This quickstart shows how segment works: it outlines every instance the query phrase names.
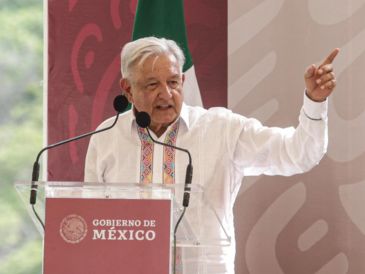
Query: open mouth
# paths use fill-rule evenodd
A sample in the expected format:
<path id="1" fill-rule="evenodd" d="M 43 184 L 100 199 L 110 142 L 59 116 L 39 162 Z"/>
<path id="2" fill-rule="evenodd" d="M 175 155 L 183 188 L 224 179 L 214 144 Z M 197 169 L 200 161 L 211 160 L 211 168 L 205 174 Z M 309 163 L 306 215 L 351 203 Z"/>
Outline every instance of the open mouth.
<path id="1" fill-rule="evenodd" d="M 167 110 L 173 107 L 171 106 L 173 105 L 169 105 L 165 104 L 167 105 L 158 105 L 155 107 L 159 110 Z"/>

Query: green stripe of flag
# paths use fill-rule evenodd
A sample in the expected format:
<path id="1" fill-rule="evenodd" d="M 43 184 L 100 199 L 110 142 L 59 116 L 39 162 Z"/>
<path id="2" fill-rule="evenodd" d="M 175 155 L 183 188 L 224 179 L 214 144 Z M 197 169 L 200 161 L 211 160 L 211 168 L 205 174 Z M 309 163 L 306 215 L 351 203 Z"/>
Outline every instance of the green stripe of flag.
<path id="1" fill-rule="evenodd" d="M 134 23 L 134 26 L 132 39 L 135 40 L 144 37 L 151 36 L 167 38 L 173 40 L 183 49 L 186 59 L 183 69 L 184 72 L 188 70 L 193 64 L 191 55 L 188 47 L 186 30 L 185 25 L 183 0 L 139 0 Z"/>

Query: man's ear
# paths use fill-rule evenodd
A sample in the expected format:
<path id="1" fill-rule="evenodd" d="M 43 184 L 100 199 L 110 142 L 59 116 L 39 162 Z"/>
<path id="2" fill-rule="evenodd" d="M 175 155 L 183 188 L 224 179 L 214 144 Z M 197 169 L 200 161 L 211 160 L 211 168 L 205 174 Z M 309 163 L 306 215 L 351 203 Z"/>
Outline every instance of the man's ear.
<path id="1" fill-rule="evenodd" d="M 185 74 L 182 74 L 182 85 L 184 83 L 185 79 Z"/>
<path id="2" fill-rule="evenodd" d="M 120 81 L 120 86 L 122 90 L 123 94 L 124 95 L 126 96 L 129 102 L 133 104 L 133 97 L 131 91 L 131 87 L 130 83 L 127 78 L 122 78 Z"/>

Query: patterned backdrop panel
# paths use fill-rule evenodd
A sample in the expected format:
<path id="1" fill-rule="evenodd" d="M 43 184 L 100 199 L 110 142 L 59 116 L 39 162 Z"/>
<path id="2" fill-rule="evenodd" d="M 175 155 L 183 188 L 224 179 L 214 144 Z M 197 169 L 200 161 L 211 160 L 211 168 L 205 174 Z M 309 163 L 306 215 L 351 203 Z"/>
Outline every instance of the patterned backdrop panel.
<path id="1" fill-rule="evenodd" d="M 341 51 L 334 64 L 337 75 L 337 87 L 329 102 L 329 146 L 327 154 L 320 164 L 307 174 L 290 177 L 268 177 L 246 178 L 235 206 L 237 247 L 236 274 L 307 274 L 311 273 L 324 274 L 365 273 L 365 217 L 363 208 L 365 203 L 365 95 L 364 91 L 365 81 L 365 0 L 319 0 L 289 1 L 279 0 L 245 1 L 229 0 L 228 13 L 228 106 L 235 111 L 248 116 L 254 116 L 268 125 L 282 126 L 297 125 L 297 118 L 302 102 L 304 86 L 303 75 L 305 68 L 313 63 L 319 64 L 335 47 L 340 47 Z"/>

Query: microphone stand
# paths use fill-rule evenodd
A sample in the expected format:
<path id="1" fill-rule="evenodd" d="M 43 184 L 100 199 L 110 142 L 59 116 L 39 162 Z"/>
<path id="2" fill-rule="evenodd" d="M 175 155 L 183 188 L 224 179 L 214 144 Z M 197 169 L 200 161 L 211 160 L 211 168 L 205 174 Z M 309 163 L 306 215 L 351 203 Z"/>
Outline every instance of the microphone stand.
<path id="1" fill-rule="evenodd" d="M 77 136 L 78 137 L 68 139 L 48 146 L 44 148 L 39 152 L 33 165 L 32 178 L 31 188 L 30 195 L 30 203 L 32 206 L 33 212 L 35 213 L 36 217 L 41 224 L 43 228 L 45 230 L 45 226 L 43 222 L 37 213 L 34 207 L 36 203 L 38 186 L 36 183 L 38 181 L 39 177 L 39 172 L 40 168 L 39 161 L 41 155 L 46 151 L 57 147 L 66 144 L 92 135 L 98 133 L 105 131 L 113 127 L 117 123 L 119 116 L 120 113 L 118 113 L 112 125 L 108 127 L 95 131 L 90 132 Z"/>
<path id="2" fill-rule="evenodd" d="M 186 149 L 181 148 L 165 143 L 160 142 L 156 140 L 152 137 L 148 128 L 151 122 L 151 119 L 148 113 L 144 112 L 136 112 L 136 121 L 139 126 L 146 129 L 149 136 L 151 140 L 155 143 L 182 151 L 188 154 L 189 160 L 186 171 L 184 190 L 183 203 L 183 210 L 175 226 L 174 231 L 174 247 L 173 245 L 174 250 L 173 259 L 173 273 L 176 274 L 176 236 L 177 230 L 189 204 L 191 187 L 190 186 L 192 181 L 193 171 L 192 160 L 190 152 Z"/>
<path id="3" fill-rule="evenodd" d="M 152 141 L 156 143 L 161 145 L 170 147 L 187 153 L 189 158 L 189 162 L 186 171 L 184 190 L 183 203 L 183 210 L 175 226 L 174 231 L 174 245 L 173 264 L 173 268 L 174 274 L 176 273 L 176 237 L 177 230 L 183 218 L 190 201 L 190 193 L 191 189 L 190 185 L 192 181 L 193 170 L 191 154 L 190 153 L 187 149 L 180 148 L 169 144 L 160 142 L 156 140 L 152 137 L 148 128 L 147 126 L 146 128 L 147 132 Z"/>
<path id="4" fill-rule="evenodd" d="M 90 132 L 71 138 L 49 145 L 40 150 L 33 165 L 32 176 L 31 188 L 30 193 L 30 203 L 32 207 L 34 213 L 36 217 L 45 230 L 45 225 L 37 213 L 34 206 L 35 206 L 37 197 L 38 185 L 36 184 L 39 179 L 39 174 L 40 168 L 39 161 L 42 154 L 46 151 L 68 143 L 79 140 L 86 137 L 108 130 L 115 126 L 118 120 L 120 113 L 124 112 L 128 105 L 127 99 L 123 95 L 118 95 L 114 100 L 113 104 L 117 114 L 113 123 L 113 124 L 105 128 Z"/>
<path id="5" fill-rule="evenodd" d="M 165 143 L 160 142 L 156 140 L 152 137 L 148 128 L 147 126 L 146 128 L 147 132 L 152 141 L 156 143 L 161 145 L 170 147 L 187 153 L 189 158 L 189 162 L 186 169 L 185 183 L 184 187 L 183 206 L 183 210 L 175 226 L 174 231 L 174 244 L 173 248 L 174 252 L 173 257 L 173 273 L 175 274 L 176 272 L 176 248 L 177 250 L 176 241 L 176 234 L 179 226 L 184 216 L 190 200 L 190 195 L 191 187 L 190 187 L 192 180 L 193 171 L 192 160 L 190 152 L 186 149 L 181 148 Z"/>

